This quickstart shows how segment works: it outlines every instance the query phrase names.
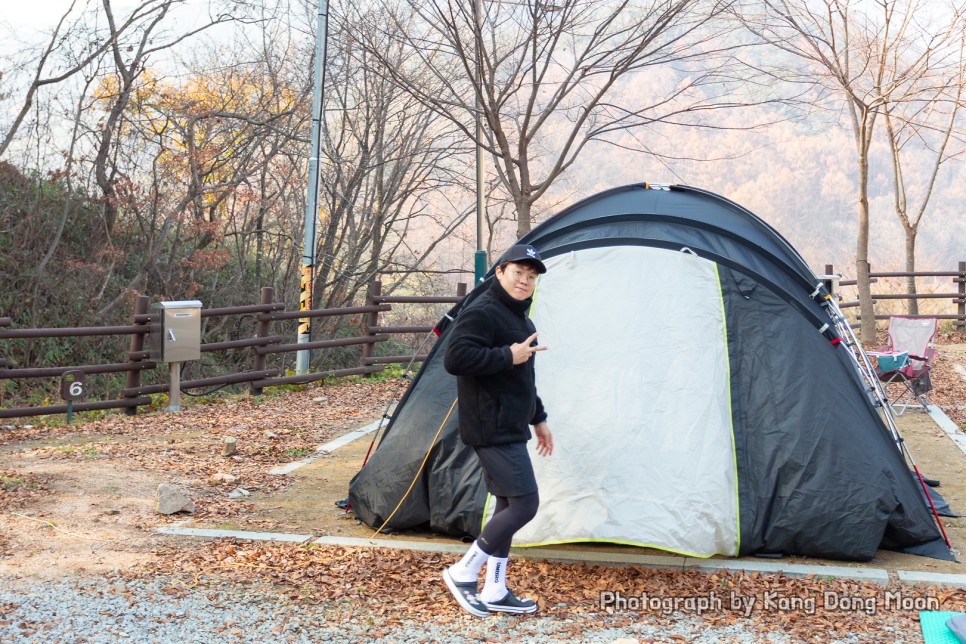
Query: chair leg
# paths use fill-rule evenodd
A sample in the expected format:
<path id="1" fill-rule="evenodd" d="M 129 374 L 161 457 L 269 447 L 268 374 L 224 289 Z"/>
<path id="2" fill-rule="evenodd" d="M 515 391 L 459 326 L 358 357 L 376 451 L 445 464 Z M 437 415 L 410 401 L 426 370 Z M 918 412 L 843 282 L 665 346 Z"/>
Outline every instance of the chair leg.
<path id="1" fill-rule="evenodd" d="M 928 393 L 921 394 L 914 392 L 914 394 L 922 409 L 928 413 L 929 410 Z"/>
<path id="2" fill-rule="evenodd" d="M 901 402 L 906 398 L 909 392 L 905 390 L 896 397 L 890 404 L 894 414 L 898 417 L 903 415 L 909 405 Z"/>
<path id="3" fill-rule="evenodd" d="M 896 416 L 902 416 L 909 407 L 917 407 L 928 413 L 928 391 L 922 394 L 918 393 L 912 384 L 908 381 L 902 381 L 905 390 L 890 404 Z M 907 402 L 900 402 L 910 397 L 915 399 L 917 403 Z"/>

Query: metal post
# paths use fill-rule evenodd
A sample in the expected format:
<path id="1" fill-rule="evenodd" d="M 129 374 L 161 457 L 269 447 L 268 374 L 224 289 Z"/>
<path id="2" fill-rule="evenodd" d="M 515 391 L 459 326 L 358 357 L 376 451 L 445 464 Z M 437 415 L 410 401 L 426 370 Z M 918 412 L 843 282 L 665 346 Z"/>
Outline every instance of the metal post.
<path id="1" fill-rule="evenodd" d="M 958 317 L 954 326 L 958 327 L 959 333 L 966 334 L 966 262 L 960 261 L 958 267 L 959 274 L 958 279 L 958 286 L 957 313 Z"/>
<path id="2" fill-rule="evenodd" d="M 312 306 L 313 279 L 316 262 L 317 224 L 318 220 L 319 154 L 319 143 L 321 126 L 323 87 L 323 75 L 326 53 L 327 9 L 327 0 L 320 0 L 318 7 L 316 49 L 313 86 L 312 121 L 310 140 L 310 149 L 304 223 L 304 235 L 299 307 L 300 311 L 310 310 Z M 299 318 L 297 343 L 306 343 L 311 341 L 311 318 Z M 309 372 L 310 350 L 299 350 L 296 357 L 296 374 L 303 374 Z"/>
<path id="3" fill-rule="evenodd" d="M 474 17 L 475 29 L 474 33 L 476 65 L 475 116 L 476 158 L 476 194 L 477 198 L 476 209 L 477 237 L 477 248 L 474 259 L 474 286 L 481 282 L 486 270 L 487 258 L 483 238 L 484 201 L 483 186 L 483 152 L 481 143 L 482 137 L 482 128 L 480 95 L 482 91 L 481 49 L 480 45 L 481 37 L 481 13 L 480 0 L 474 0 Z"/>
<path id="4" fill-rule="evenodd" d="M 829 295 L 836 297 L 838 294 L 838 282 L 841 276 L 836 276 L 834 273 L 834 266 L 830 263 L 825 265 L 824 281 L 825 287 Z"/>
<path id="5" fill-rule="evenodd" d="M 169 375 L 170 379 L 169 390 L 169 405 L 166 410 L 169 412 L 177 412 L 181 411 L 180 400 L 180 370 L 182 362 L 171 362 L 169 365 Z"/>

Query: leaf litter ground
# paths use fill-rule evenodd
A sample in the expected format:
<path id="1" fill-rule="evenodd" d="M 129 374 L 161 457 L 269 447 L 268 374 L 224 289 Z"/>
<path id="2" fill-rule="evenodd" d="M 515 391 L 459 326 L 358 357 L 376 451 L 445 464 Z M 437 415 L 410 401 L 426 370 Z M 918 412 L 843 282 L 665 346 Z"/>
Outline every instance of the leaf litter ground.
<path id="1" fill-rule="evenodd" d="M 154 512 L 154 496 L 158 483 L 172 483 L 189 492 L 197 507 L 192 523 L 212 527 L 309 532 L 314 535 L 370 536 L 372 531 L 341 514 L 334 506 L 361 462 L 369 437 L 356 441 L 342 454 L 325 455 L 291 476 L 270 475 L 271 468 L 314 454 L 317 446 L 379 418 L 400 382 L 348 382 L 275 395 L 227 398 L 215 403 L 195 404 L 178 414 L 118 415 L 70 426 L 24 421 L 0 433 L 0 573 L 22 576 L 114 574 L 171 578 L 171 593 L 189 593 L 226 581 L 263 588 L 273 600 L 325 604 L 333 620 L 361 619 L 371 624 L 372 638 L 397 624 L 429 620 L 459 628 L 473 619 L 460 615 L 439 580 L 439 571 L 453 559 L 450 555 L 398 550 L 266 543 L 225 539 L 209 541 L 156 535 L 155 529 L 186 517 L 164 517 Z M 954 588 L 899 585 L 894 577 L 888 586 L 822 577 L 793 578 L 772 574 L 654 570 L 628 566 L 553 563 L 514 557 L 512 575 L 518 594 L 538 597 L 542 616 L 560 618 L 556 637 L 577 639 L 605 623 L 611 627 L 643 622 L 663 623 L 684 616 L 698 617 L 697 628 L 738 624 L 751 633 L 783 633 L 802 642 L 848 637 L 862 641 L 919 641 L 918 609 L 966 611 L 966 591 Z M 901 428 L 924 474 L 944 481 L 940 490 L 955 511 L 966 503 L 966 458 L 924 413 L 908 412 L 901 420 Z M 966 364 L 966 345 L 951 343 L 955 336 L 941 343 L 932 398 L 960 428 L 966 423 L 966 381 L 953 366 Z M 846 565 L 963 574 L 959 565 L 880 551 L 870 563 Z M 964 519 L 943 519 L 955 548 L 966 543 Z M 626 603 L 602 607 L 600 593 L 619 593 Z M 220 455 L 225 438 L 235 437 L 239 450 L 231 457 Z M 436 535 L 398 535 L 403 538 L 456 541 Z M 843 564 L 803 558 L 787 558 L 788 563 Z M 227 493 L 241 486 L 251 495 L 231 500 Z M 499 621 L 505 629 L 527 617 L 506 617 Z M 490 632 L 494 642 L 508 636 L 498 628 Z"/>

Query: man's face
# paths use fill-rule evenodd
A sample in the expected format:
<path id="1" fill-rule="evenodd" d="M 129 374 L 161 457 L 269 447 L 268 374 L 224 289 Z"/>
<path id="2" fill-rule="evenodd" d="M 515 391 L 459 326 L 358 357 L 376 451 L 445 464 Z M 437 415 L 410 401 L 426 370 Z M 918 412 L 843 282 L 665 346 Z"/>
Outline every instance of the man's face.
<path id="1" fill-rule="evenodd" d="M 523 300 L 531 296 L 534 290 L 537 278 L 539 274 L 534 268 L 526 264 L 520 264 L 510 262 L 502 269 L 498 266 L 496 269 L 496 277 L 503 288 L 516 300 Z"/>

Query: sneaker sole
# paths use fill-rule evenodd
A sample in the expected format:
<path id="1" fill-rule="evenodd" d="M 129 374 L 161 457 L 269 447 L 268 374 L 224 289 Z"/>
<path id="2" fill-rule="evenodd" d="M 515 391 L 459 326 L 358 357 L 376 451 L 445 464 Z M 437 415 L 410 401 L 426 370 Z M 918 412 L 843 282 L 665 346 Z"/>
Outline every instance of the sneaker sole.
<path id="1" fill-rule="evenodd" d="M 513 607 L 483 603 L 485 604 L 490 612 L 500 612 L 516 614 L 528 614 L 535 613 L 537 609 L 536 605 L 529 607 Z"/>
<path id="2" fill-rule="evenodd" d="M 452 595 L 456 600 L 462 609 L 468 613 L 477 617 L 487 617 L 489 612 L 475 607 L 467 601 L 459 587 L 458 587 L 447 569 L 443 571 L 443 578 L 446 585 Z"/>

